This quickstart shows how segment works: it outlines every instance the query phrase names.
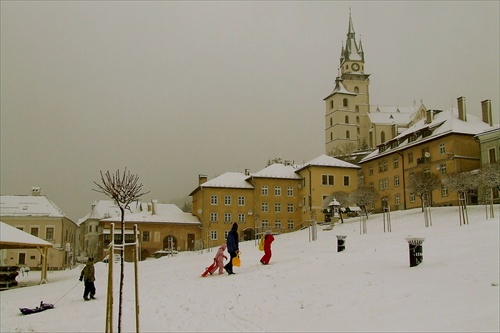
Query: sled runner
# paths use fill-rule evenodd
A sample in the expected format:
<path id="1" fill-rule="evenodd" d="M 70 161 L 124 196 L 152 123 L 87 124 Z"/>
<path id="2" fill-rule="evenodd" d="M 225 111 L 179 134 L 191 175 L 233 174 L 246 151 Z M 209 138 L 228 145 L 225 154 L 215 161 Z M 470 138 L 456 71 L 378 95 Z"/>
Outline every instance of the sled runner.
<path id="1" fill-rule="evenodd" d="M 43 301 L 41 301 L 40 304 L 40 306 L 35 308 L 20 308 L 20 311 L 25 315 L 27 315 L 35 313 L 44 311 L 49 309 L 53 309 L 54 307 L 54 305 L 53 304 L 43 303 Z"/>
<path id="2" fill-rule="evenodd" d="M 212 274 L 216 271 L 217 267 L 217 263 L 215 259 L 214 259 L 212 264 L 208 267 L 207 266 L 205 272 L 200 276 L 205 277 L 206 277 L 208 273 Z"/>

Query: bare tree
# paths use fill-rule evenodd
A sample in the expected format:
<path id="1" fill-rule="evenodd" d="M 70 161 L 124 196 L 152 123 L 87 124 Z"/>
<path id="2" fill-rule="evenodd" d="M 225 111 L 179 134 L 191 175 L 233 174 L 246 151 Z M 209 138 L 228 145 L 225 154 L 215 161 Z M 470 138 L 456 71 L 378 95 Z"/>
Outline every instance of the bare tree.
<path id="1" fill-rule="evenodd" d="M 353 202 L 364 211 L 367 218 L 368 218 L 368 213 L 367 206 L 371 205 L 376 201 L 378 197 L 378 193 L 373 188 L 369 188 L 363 187 L 365 188 L 360 188 L 354 192 L 350 194 L 350 201 Z"/>
<path id="2" fill-rule="evenodd" d="M 122 305 L 123 293 L 124 267 L 125 224 L 125 210 L 130 210 L 130 204 L 149 192 L 142 192 L 143 183 L 138 183 L 139 178 L 138 175 L 133 175 L 125 168 L 122 175 L 118 169 L 113 175 L 108 171 L 104 174 L 100 170 L 101 180 L 101 184 L 94 182 L 98 189 L 94 189 L 94 191 L 102 193 L 114 200 L 121 212 L 121 232 L 122 244 L 120 252 L 121 256 L 120 284 L 119 291 L 119 303 L 118 326 L 118 332 L 121 332 Z M 108 259 L 111 264 L 113 258 L 113 254 L 111 252 Z M 114 239 L 114 235 L 111 235 L 112 242 Z"/>
<path id="3" fill-rule="evenodd" d="M 429 199 L 431 195 L 433 190 L 439 188 L 440 184 L 440 177 L 436 174 L 428 172 L 416 172 L 408 178 L 406 190 L 413 194 L 417 195 L 421 199 L 422 207 L 422 212 L 424 211 L 425 201 Z"/>
<path id="4" fill-rule="evenodd" d="M 192 203 L 187 201 L 185 202 L 184 203 L 182 209 L 183 212 L 192 213 Z"/>
<path id="5" fill-rule="evenodd" d="M 459 206 L 460 225 L 464 224 L 468 224 L 467 205 L 467 194 L 468 190 L 475 189 L 479 181 L 479 177 L 478 173 L 466 172 L 455 174 L 451 174 L 446 177 L 442 179 L 442 183 L 450 189 L 454 191 L 458 192 L 459 198 L 458 206 Z"/>
<path id="6" fill-rule="evenodd" d="M 358 148 L 356 144 L 352 142 L 348 142 L 332 149 L 328 155 L 333 156 L 338 156 L 349 155 L 358 150 Z"/>
<path id="7" fill-rule="evenodd" d="M 491 217 L 494 217 L 493 200 L 493 194 L 494 188 L 500 191 L 500 162 L 488 164 L 483 166 L 480 171 L 479 176 L 480 183 L 485 187 L 485 194 L 488 193 L 490 205 L 490 213 Z M 485 200 L 486 205 L 488 200 Z"/>

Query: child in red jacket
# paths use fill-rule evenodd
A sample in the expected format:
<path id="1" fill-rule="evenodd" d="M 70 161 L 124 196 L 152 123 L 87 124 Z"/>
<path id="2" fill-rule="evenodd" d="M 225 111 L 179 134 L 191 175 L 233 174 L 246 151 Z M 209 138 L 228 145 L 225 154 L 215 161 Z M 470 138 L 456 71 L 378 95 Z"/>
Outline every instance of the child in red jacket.
<path id="1" fill-rule="evenodd" d="M 274 240 L 274 238 L 270 230 L 267 230 L 266 232 L 264 244 L 264 254 L 260 261 L 262 264 L 267 265 L 268 265 L 272 255 L 271 246 L 271 244 Z"/>

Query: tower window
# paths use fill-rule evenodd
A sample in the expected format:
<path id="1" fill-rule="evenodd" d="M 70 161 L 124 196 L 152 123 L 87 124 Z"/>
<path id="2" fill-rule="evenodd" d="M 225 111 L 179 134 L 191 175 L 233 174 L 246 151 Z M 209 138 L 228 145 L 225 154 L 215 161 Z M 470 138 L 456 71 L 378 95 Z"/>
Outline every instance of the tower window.
<path id="1" fill-rule="evenodd" d="M 381 133 L 381 142 L 385 142 L 385 133 L 383 130 Z"/>
<path id="2" fill-rule="evenodd" d="M 330 102 L 330 109 L 333 109 L 334 105 L 334 103 L 332 99 Z"/>
<path id="3" fill-rule="evenodd" d="M 356 93 L 359 93 L 359 87 L 356 86 L 354 89 L 355 94 Z"/>
<path id="4" fill-rule="evenodd" d="M 349 99 L 345 98 L 343 100 L 343 105 L 344 107 L 348 107 L 348 100 Z"/>
<path id="5" fill-rule="evenodd" d="M 346 131 L 346 139 L 350 139 L 350 132 L 348 131 Z"/>
<path id="6" fill-rule="evenodd" d="M 356 105 L 355 108 L 355 112 L 358 113 L 359 113 L 359 106 Z"/>
<path id="7" fill-rule="evenodd" d="M 349 116 L 346 115 L 345 118 L 345 123 L 348 124 L 349 124 Z"/>
<path id="8" fill-rule="evenodd" d="M 359 116 L 356 116 L 356 123 L 359 124 L 360 120 Z M 358 108 L 357 105 L 356 108 Z"/>
<path id="9" fill-rule="evenodd" d="M 333 126 L 333 119 L 334 118 L 330 117 L 330 127 Z"/>

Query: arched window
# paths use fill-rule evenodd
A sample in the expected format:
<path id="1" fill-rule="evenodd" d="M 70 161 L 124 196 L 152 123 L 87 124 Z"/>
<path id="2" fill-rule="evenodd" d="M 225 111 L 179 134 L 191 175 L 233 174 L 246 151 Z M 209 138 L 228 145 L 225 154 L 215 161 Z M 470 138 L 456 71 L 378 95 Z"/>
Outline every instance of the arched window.
<path id="1" fill-rule="evenodd" d="M 333 134 L 331 131 L 330 136 L 330 141 L 334 140 L 333 139 Z"/>
<path id="2" fill-rule="evenodd" d="M 345 124 L 349 124 L 349 116 L 346 115 L 345 118 Z"/>
<path id="3" fill-rule="evenodd" d="M 358 136 L 360 133 L 360 128 L 358 126 L 357 131 Z"/>
<path id="4" fill-rule="evenodd" d="M 345 98 L 343 100 L 343 105 L 344 107 L 348 107 L 348 100 L 349 99 Z"/>
<path id="5" fill-rule="evenodd" d="M 359 113 L 359 106 L 356 105 L 355 108 L 355 112 Z"/>
<path id="6" fill-rule="evenodd" d="M 354 89 L 355 94 L 356 93 L 359 93 L 359 87 L 356 86 Z"/>
<path id="7" fill-rule="evenodd" d="M 349 131 L 346 131 L 346 139 L 350 139 L 350 135 Z"/>
<path id="8" fill-rule="evenodd" d="M 333 126 L 333 120 L 331 116 L 330 119 L 330 127 Z"/>
<path id="9" fill-rule="evenodd" d="M 359 116 L 356 116 L 356 123 L 359 124 L 360 120 Z"/>
<path id="10" fill-rule="evenodd" d="M 383 130 L 381 133 L 381 141 L 382 143 L 386 141 L 385 138 L 385 133 Z"/>
<path id="11" fill-rule="evenodd" d="M 330 108 L 333 109 L 334 105 L 334 103 L 332 99 L 330 102 Z"/>

